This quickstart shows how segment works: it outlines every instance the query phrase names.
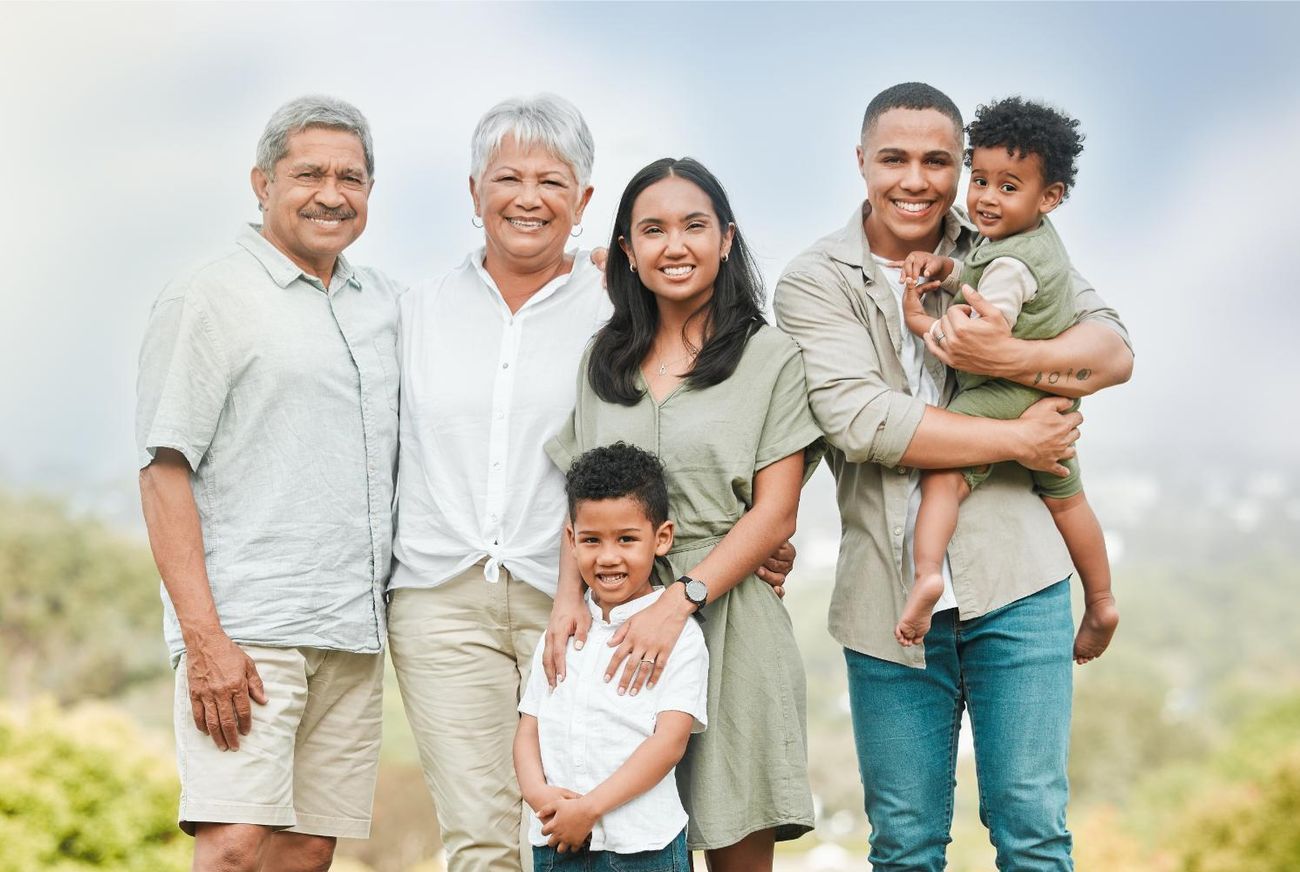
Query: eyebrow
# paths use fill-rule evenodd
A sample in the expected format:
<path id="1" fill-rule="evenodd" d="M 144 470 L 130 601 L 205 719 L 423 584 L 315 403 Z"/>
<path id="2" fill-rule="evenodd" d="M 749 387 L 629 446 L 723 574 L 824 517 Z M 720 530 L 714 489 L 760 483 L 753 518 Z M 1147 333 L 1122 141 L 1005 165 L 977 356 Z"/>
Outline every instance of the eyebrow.
<path id="1" fill-rule="evenodd" d="M 909 156 L 909 152 L 905 149 L 894 147 L 882 147 L 875 152 L 878 157 L 883 156 L 892 156 L 905 157 Z M 938 157 L 951 160 L 953 157 L 952 153 L 941 149 L 936 149 L 925 152 L 922 156 L 923 160 Z"/>
<path id="2" fill-rule="evenodd" d="M 688 214 L 682 219 L 686 221 L 701 219 L 712 219 L 712 214 L 702 211 L 697 211 Z M 652 217 L 647 217 L 638 222 L 636 226 L 640 227 L 647 224 L 659 224 L 666 223 L 663 219 Z"/>
<path id="3" fill-rule="evenodd" d="M 635 526 L 628 526 L 630 527 L 621 528 L 611 531 L 619 534 L 631 532 L 640 532 L 640 528 Z M 580 529 L 576 531 L 578 535 L 595 535 L 604 531 L 598 530 Z"/>
<path id="4" fill-rule="evenodd" d="M 290 167 L 290 172 L 308 171 L 320 174 L 324 174 L 326 169 L 323 165 L 307 162 L 295 164 Z M 365 175 L 364 169 L 358 166 L 348 166 L 340 170 L 340 175 L 349 174 L 354 174 Z"/>

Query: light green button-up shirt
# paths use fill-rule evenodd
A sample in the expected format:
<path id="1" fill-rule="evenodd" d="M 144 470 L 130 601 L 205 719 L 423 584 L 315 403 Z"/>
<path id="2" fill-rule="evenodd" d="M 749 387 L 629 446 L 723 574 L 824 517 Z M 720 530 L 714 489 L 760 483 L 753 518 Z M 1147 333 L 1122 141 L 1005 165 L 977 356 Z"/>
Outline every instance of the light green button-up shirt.
<path id="1" fill-rule="evenodd" d="M 863 210 L 858 208 L 844 227 L 816 242 L 792 261 L 776 286 L 775 307 L 778 325 L 801 345 L 812 411 L 830 446 L 826 457 L 835 477 L 843 531 L 829 621 L 830 632 L 840 644 L 864 654 L 916 667 L 924 667 L 924 646 L 903 648 L 892 635 L 912 582 L 902 576 L 911 470 L 898 465 L 924 414 L 925 403 L 911 395 L 901 357 L 904 326 L 896 299 L 872 258 L 863 226 Z M 964 502 L 948 553 L 960 619 L 972 619 L 1034 593 L 1066 577 L 1073 571 L 1068 553 L 1043 502 L 1034 494 L 1029 472 L 1016 463 L 996 464 L 989 479 Z M 1103 321 L 1129 340 L 1121 322 L 1076 270 L 1071 277 L 1080 319 Z M 956 208 L 945 219 L 944 236 L 936 253 L 961 258 L 970 250 L 977 233 Z M 925 365 L 944 388 L 945 401 L 952 396 L 956 379 L 929 353 Z M 928 293 L 924 301 L 931 314 L 939 317 L 953 299 L 950 293 Z"/>
<path id="2" fill-rule="evenodd" d="M 187 458 L 204 541 L 207 574 L 223 630 L 237 643 L 379 653 L 385 639 L 383 594 L 389 568 L 398 416 L 397 287 L 376 271 L 356 269 L 340 256 L 327 289 L 249 226 L 227 252 L 171 283 L 154 304 L 140 355 L 137 419 L 138 465 L 147 467 L 159 447 L 177 450 Z M 184 650 L 178 623 L 164 589 L 164 628 L 174 662 Z"/>

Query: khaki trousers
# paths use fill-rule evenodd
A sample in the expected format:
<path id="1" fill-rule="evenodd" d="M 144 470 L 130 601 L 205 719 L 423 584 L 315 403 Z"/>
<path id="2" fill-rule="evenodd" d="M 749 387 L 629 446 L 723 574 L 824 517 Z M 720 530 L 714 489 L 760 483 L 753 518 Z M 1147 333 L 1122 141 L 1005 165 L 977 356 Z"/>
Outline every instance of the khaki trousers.
<path id="1" fill-rule="evenodd" d="M 435 588 L 395 590 L 389 608 L 389 645 L 407 716 L 419 751 L 425 779 L 433 797 L 450 872 L 516 872 L 531 868 L 531 850 L 523 838 L 524 809 L 513 769 L 513 740 L 518 722 L 517 706 L 537 645 L 549 619 L 553 599 L 502 569 L 497 583 L 486 581 L 481 563 Z"/>

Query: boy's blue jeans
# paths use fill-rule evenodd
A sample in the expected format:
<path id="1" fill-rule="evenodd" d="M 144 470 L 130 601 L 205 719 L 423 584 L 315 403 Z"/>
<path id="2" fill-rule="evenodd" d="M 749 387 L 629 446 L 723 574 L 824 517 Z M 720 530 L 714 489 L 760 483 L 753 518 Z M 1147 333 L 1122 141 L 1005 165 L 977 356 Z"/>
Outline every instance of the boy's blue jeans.
<path id="1" fill-rule="evenodd" d="M 560 854 L 549 846 L 533 847 L 534 872 L 626 872 L 691 872 L 691 865 L 686 846 L 686 835 L 684 830 L 661 850 L 624 854 L 607 851 L 587 851 Z"/>
<path id="2" fill-rule="evenodd" d="M 875 872 L 941 872 L 952 821 L 958 734 L 963 707 L 969 710 L 974 739 L 981 819 L 996 850 L 997 869 L 1007 872 L 1041 872 L 1073 869 L 1070 834 L 1066 827 L 1067 764 L 1071 710 L 1073 629 L 1068 579 L 968 622 L 956 620 L 956 608 L 937 613 L 925 638 L 926 668 L 922 670 L 846 650 L 852 717 L 867 812 L 872 827 L 870 861 Z"/>

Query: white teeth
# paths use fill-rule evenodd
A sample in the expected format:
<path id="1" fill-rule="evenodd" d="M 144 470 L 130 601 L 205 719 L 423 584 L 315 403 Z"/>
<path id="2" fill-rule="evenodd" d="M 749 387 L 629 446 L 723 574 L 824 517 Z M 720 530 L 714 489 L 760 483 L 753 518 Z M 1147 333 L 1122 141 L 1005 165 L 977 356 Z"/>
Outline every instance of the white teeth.
<path id="1" fill-rule="evenodd" d="M 341 223 L 339 219 L 331 219 L 309 218 L 312 222 L 322 226 L 333 227 Z"/>
<path id="2" fill-rule="evenodd" d="M 929 207 L 930 203 L 926 202 L 919 203 L 897 200 L 893 200 L 894 204 L 904 211 L 916 213 L 923 211 Z"/>
<path id="3" fill-rule="evenodd" d="M 543 226 L 546 222 L 539 219 L 507 219 L 508 223 L 523 229 L 537 229 Z"/>
<path id="4" fill-rule="evenodd" d="M 684 276 L 693 271 L 694 267 L 692 266 L 673 266 L 671 267 L 665 267 L 661 270 L 668 276 L 677 277 Z"/>

